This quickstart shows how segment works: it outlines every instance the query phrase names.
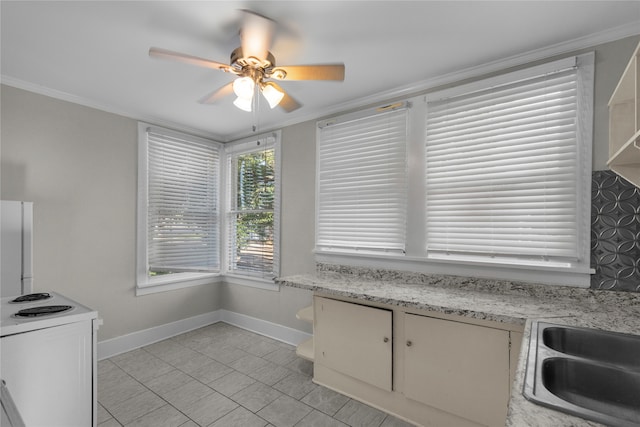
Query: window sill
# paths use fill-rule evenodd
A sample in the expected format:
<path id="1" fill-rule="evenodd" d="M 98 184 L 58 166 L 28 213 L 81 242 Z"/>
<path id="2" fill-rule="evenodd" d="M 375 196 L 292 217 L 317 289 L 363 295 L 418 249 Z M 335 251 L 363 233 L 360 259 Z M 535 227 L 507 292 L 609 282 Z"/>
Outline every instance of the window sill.
<path id="1" fill-rule="evenodd" d="M 136 296 L 140 296 L 150 294 L 187 288 L 190 287 L 222 282 L 222 276 L 217 273 L 178 273 L 175 274 L 150 278 L 146 278 L 139 280 L 136 289 Z"/>
<path id="2" fill-rule="evenodd" d="M 579 266 L 559 263 L 544 265 L 525 265 L 512 263 L 479 261 L 470 259 L 466 260 L 434 258 L 426 258 L 396 255 L 378 255 L 321 251 L 315 251 L 316 262 L 373 268 L 401 270 L 429 274 L 451 275 L 501 280 L 518 281 L 539 284 L 588 288 L 590 284 L 590 276 L 595 271 L 587 266 Z"/>
<path id="3" fill-rule="evenodd" d="M 143 284 L 138 284 L 136 288 L 136 296 L 140 296 L 197 286 L 218 283 L 225 283 L 244 286 L 271 291 L 280 291 L 280 286 L 273 280 L 254 277 L 230 274 L 225 275 L 204 273 L 180 273 L 178 274 L 158 277 L 149 279 Z"/>
<path id="4" fill-rule="evenodd" d="M 226 274 L 222 277 L 224 282 L 229 284 L 246 286 L 261 289 L 273 291 L 279 291 L 280 287 L 273 279 L 265 279 L 257 277 L 246 276 L 231 274 Z"/>

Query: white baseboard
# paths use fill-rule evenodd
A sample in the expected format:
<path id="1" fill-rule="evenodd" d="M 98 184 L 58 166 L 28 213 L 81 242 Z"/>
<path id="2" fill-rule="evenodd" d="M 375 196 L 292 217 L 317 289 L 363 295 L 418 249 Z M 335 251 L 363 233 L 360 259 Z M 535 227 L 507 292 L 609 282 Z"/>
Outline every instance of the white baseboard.
<path id="1" fill-rule="evenodd" d="M 221 309 L 221 321 L 274 339 L 292 345 L 297 345 L 309 339 L 312 335 L 308 333 L 278 324 L 253 317 L 242 314 Z"/>
<path id="2" fill-rule="evenodd" d="M 225 310 L 217 310 L 212 312 L 147 329 L 110 339 L 98 342 L 97 349 L 98 361 L 157 342 L 183 333 L 222 321 L 239 327 L 289 344 L 296 345 L 310 338 L 311 334 L 271 322 L 238 313 Z"/>
<path id="3" fill-rule="evenodd" d="M 220 321 L 220 309 L 212 312 L 203 314 L 147 329 L 110 339 L 98 342 L 98 360 L 104 359 L 138 348 L 160 341 L 185 332 L 215 323 Z"/>

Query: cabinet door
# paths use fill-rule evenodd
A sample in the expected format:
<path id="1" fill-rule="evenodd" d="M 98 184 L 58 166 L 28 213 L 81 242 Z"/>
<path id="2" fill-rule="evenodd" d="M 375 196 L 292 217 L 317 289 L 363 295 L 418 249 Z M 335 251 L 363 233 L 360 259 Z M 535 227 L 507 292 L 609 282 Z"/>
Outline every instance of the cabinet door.
<path id="1" fill-rule="evenodd" d="M 404 393 L 406 397 L 485 425 L 493 426 L 504 425 L 509 397 L 509 332 L 485 327 L 409 314 L 405 314 L 405 350 Z"/>
<path id="2" fill-rule="evenodd" d="M 82 321 L 44 329 L 2 337 L 0 341 L 0 351 L 2 363 L 2 376 L 23 419 L 26 426 L 68 427 L 75 426 L 91 426 L 93 418 L 92 350 L 92 321 Z"/>
<path id="3" fill-rule="evenodd" d="M 392 390 L 392 311 L 376 308 L 319 297 L 314 297 L 315 308 L 314 327 L 314 362 L 321 364 L 336 371 L 388 391 Z"/>

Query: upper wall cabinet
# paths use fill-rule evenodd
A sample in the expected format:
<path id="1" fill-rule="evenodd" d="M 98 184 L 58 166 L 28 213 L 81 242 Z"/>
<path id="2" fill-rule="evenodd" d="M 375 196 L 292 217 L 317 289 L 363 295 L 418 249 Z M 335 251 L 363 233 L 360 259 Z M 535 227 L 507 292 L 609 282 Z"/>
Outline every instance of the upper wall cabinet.
<path id="1" fill-rule="evenodd" d="M 640 188 L 640 63 L 640 43 L 635 50 L 609 102 L 609 157 L 608 166 L 616 173 Z"/>

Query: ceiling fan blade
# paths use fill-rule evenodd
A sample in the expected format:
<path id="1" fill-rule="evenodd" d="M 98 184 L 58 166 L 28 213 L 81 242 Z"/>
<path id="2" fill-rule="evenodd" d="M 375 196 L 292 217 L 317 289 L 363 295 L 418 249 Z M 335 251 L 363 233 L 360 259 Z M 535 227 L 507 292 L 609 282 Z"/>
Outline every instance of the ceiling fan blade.
<path id="1" fill-rule="evenodd" d="M 198 102 L 202 104 L 212 104 L 216 102 L 222 98 L 229 95 L 233 93 L 233 82 L 229 83 L 201 98 Z"/>
<path id="2" fill-rule="evenodd" d="M 285 93 L 283 98 L 279 104 L 280 107 L 288 113 L 293 111 L 301 107 L 301 104 L 300 104 L 294 99 L 286 93 Z"/>
<path id="3" fill-rule="evenodd" d="M 155 47 L 151 47 L 149 50 L 149 55 L 150 57 L 174 60 L 185 63 L 198 66 L 221 70 L 227 72 L 232 70 L 229 65 L 220 63 L 203 58 L 198 57 Z"/>
<path id="4" fill-rule="evenodd" d="M 240 33 L 242 53 L 245 58 L 254 57 L 262 61 L 267 58 L 272 42 L 276 24 L 272 19 L 248 10 L 242 10 L 243 14 L 242 26 Z"/>
<path id="5" fill-rule="evenodd" d="M 286 93 L 279 85 L 273 82 L 267 83 L 271 85 L 276 89 L 284 94 L 283 98 L 278 105 L 280 107 L 288 113 L 293 111 L 303 106 L 293 98 Z"/>
<path id="6" fill-rule="evenodd" d="M 278 66 L 273 71 L 271 77 L 280 80 L 328 80 L 343 81 L 345 74 L 345 68 L 344 64 L 321 64 L 319 65 L 285 66 Z M 279 73 L 281 69 L 285 74 Z"/>

